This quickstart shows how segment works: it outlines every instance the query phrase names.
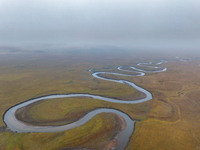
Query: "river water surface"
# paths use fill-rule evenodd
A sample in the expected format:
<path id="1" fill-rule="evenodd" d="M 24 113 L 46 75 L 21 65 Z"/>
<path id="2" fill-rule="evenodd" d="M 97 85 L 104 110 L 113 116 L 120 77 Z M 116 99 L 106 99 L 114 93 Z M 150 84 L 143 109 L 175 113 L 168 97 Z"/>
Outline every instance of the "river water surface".
<path id="1" fill-rule="evenodd" d="M 159 65 L 166 62 L 167 61 L 162 60 L 154 65 L 154 67 L 152 63 L 139 63 L 136 65 L 146 67 L 148 67 L 156 70 L 148 71 L 147 71 L 137 68 L 138 67 L 127 66 L 125 67 L 130 69 L 124 69 L 123 70 L 124 66 L 119 66 L 117 69 L 121 71 L 128 72 L 134 72 L 135 74 L 136 75 L 124 74 L 126 73 L 102 72 L 93 72 L 89 70 L 92 74 L 92 76 L 99 79 L 104 80 L 115 82 L 128 85 L 142 93 L 145 94 L 145 97 L 137 100 L 129 100 L 129 101 L 117 99 L 110 98 L 96 95 L 88 94 L 62 94 L 50 95 L 32 99 L 16 105 L 8 109 L 5 113 L 4 117 L 4 121 L 6 124 L 8 129 L 12 131 L 21 133 L 26 132 L 53 132 L 64 131 L 72 129 L 80 126 L 84 124 L 90 120 L 92 118 L 98 114 L 103 113 L 114 113 L 120 115 L 125 120 L 126 124 L 126 128 L 118 133 L 116 137 L 116 138 L 118 142 L 117 147 L 114 149 L 118 150 L 122 150 L 125 149 L 134 130 L 134 120 L 133 120 L 126 114 L 125 113 L 115 109 L 112 109 L 102 108 L 91 111 L 77 121 L 66 125 L 56 126 L 37 126 L 31 125 L 17 119 L 15 115 L 16 111 L 21 108 L 29 105 L 35 102 L 41 101 L 44 100 L 57 98 L 57 99 L 61 98 L 74 97 L 87 97 L 91 98 L 105 101 L 115 103 L 132 104 L 141 103 L 152 99 L 152 94 L 148 91 L 138 86 L 132 82 L 124 80 L 122 80 L 110 79 L 105 77 L 101 77 L 100 74 L 112 74 L 122 76 L 144 76 L 146 71 L 147 72 L 162 72 L 167 70 L 167 68 L 157 66 Z"/>

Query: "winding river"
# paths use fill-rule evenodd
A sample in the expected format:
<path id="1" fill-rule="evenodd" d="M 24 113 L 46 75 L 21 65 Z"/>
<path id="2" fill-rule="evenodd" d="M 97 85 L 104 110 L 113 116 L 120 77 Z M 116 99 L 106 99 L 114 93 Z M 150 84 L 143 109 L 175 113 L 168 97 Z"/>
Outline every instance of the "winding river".
<path id="1" fill-rule="evenodd" d="M 17 119 L 15 115 L 16 111 L 21 108 L 29 105 L 35 102 L 50 99 L 58 98 L 77 97 L 87 97 L 91 98 L 105 101 L 115 103 L 132 104 L 141 103 L 152 99 L 152 94 L 148 91 L 138 86 L 132 82 L 124 80 L 108 79 L 110 78 L 103 77 L 99 75 L 102 74 L 110 74 L 122 76 L 144 76 L 146 72 L 162 72 L 167 70 L 167 68 L 157 66 L 167 62 L 163 60 L 162 60 L 161 61 L 155 64 L 151 63 L 138 63 L 137 66 L 145 67 L 149 68 L 153 69 L 148 71 L 147 70 L 143 70 L 136 67 L 130 66 L 119 66 L 117 69 L 121 71 L 128 72 L 133 72 L 136 74 L 134 75 L 122 73 L 106 72 L 92 72 L 92 70 L 89 70 L 92 74 L 93 77 L 100 79 L 119 83 L 128 85 L 137 90 L 145 95 L 145 97 L 137 100 L 134 99 L 130 101 L 123 100 L 110 98 L 96 95 L 88 94 L 68 94 L 50 95 L 31 99 L 16 105 L 10 108 L 5 112 L 4 117 L 4 121 L 6 124 L 8 129 L 12 131 L 21 133 L 26 132 L 54 132 L 70 130 L 70 129 L 78 127 L 86 123 L 87 122 L 96 115 L 101 113 L 103 112 L 110 113 L 114 113 L 120 115 L 124 119 L 126 123 L 126 128 L 121 131 L 117 134 L 116 138 L 118 142 L 117 147 L 114 149 L 119 150 L 125 149 L 134 130 L 134 120 L 133 120 L 126 114 L 120 111 L 115 109 L 111 109 L 103 108 L 97 109 L 90 112 L 77 121 L 66 125 L 56 126 L 37 126 L 31 125 Z"/>

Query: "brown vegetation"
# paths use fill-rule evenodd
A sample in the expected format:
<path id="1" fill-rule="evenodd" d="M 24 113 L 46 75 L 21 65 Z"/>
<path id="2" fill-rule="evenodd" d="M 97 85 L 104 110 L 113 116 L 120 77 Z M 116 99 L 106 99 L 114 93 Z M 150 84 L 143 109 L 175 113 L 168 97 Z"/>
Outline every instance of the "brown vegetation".
<path id="1" fill-rule="evenodd" d="M 200 118 L 198 114 L 200 113 L 200 103 L 199 99 L 200 85 L 200 67 L 196 64 L 200 64 L 197 60 L 188 62 L 170 62 L 164 65 L 168 68 L 168 72 L 151 74 L 144 77 L 115 77 L 122 79 L 130 80 L 152 92 L 154 99 L 151 101 L 139 104 L 128 105 L 124 104 L 115 104 L 92 99 L 83 98 L 71 99 L 54 99 L 34 104 L 30 109 L 21 110 L 19 117 L 25 117 L 27 121 L 37 122 L 44 125 L 49 124 L 53 125 L 67 123 L 66 118 L 69 118 L 68 122 L 73 121 L 91 110 L 102 107 L 115 108 L 127 113 L 131 117 L 138 120 L 135 125 L 135 131 L 131 138 L 127 149 L 140 150 L 150 149 L 159 150 L 171 149 L 176 150 L 182 149 L 183 150 L 194 149 L 198 150 L 200 147 Z M 99 70 L 104 67 L 108 70 L 124 64 L 128 65 L 135 64 L 140 60 L 133 62 L 134 54 L 127 56 L 127 54 L 116 56 L 112 56 L 112 59 L 105 55 L 103 61 L 98 59 L 99 55 L 88 59 L 92 55 L 83 56 L 75 58 L 71 54 L 59 56 L 58 55 L 30 56 L 23 59 L 10 56 L 6 59 L 0 59 L 0 113 L 2 117 L 5 111 L 10 107 L 25 100 L 35 97 L 51 94 L 84 93 L 88 93 L 123 99 L 127 99 L 138 96 L 136 91 L 125 85 L 94 79 L 88 70 L 92 68 Z M 50 150 L 72 148 L 102 149 L 108 146 L 114 146 L 115 141 L 114 138 L 122 126 L 122 120 L 117 116 L 112 114 L 103 113 L 96 116 L 83 126 L 67 131 L 55 133 L 14 133 L 6 130 L 3 120 L 0 121 L 0 149 L 13 150 L 19 149 L 22 150 L 41 150 L 46 149 Z"/>
<path id="2" fill-rule="evenodd" d="M 200 147 L 200 125 L 199 127 L 200 119 L 199 115 L 200 110 L 199 91 L 200 78 L 199 74 L 200 72 L 200 68 L 197 67 L 196 62 L 190 61 L 192 62 L 180 63 L 182 62 L 176 63 L 178 62 L 170 63 L 166 64 L 168 71 L 164 73 L 156 74 L 145 77 L 147 78 L 142 78 L 142 80 L 135 79 L 135 83 L 139 81 L 141 85 L 145 85 L 153 94 L 154 98 L 152 106 L 147 118 L 145 121 L 136 123 L 136 129 L 129 146 L 128 149 L 141 150 L 147 150 L 151 149 L 160 150 L 166 150 L 171 149 L 176 150 L 182 149 L 186 150 L 191 149 L 198 150 Z"/>

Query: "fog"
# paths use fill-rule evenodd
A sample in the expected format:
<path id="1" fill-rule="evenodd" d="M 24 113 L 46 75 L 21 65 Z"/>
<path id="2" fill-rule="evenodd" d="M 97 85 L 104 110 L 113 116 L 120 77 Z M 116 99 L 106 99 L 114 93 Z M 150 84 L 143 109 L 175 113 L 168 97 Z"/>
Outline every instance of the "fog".
<path id="1" fill-rule="evenodd" d="M 199 50 L 200 46 L 200 0 L 58 0 L 60 1 L 52 0 L 0 0 L 0 46 L 15 46 L 38 47 L 80 47 L 111 46 L 130 48 L 156 49 L 161 50 L 165 49 L 172 50 Z"/>

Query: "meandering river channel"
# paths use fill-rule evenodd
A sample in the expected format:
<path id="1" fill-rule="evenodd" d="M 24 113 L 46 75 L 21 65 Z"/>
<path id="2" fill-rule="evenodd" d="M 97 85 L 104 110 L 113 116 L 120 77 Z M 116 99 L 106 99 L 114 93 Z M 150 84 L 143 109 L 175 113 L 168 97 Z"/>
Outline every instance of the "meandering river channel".
<path id="1" fill-rule="evenodd" d="M 145 95 L 145 97 L 140 99 L 135 100 L 135 99 L 127 101 L 125 100 L 115 99 L 96 95 L 88 94 L 68 94 L 50 95 L 31 99 L 16 105 L 10 108 L 5 112 L 4 117 L 4 121 L 6 124 L 8 129 L 15 132 L 54 132 L 70 130 L 70 129 L 78 127 L 86 123 L 87 122 L 96 115 L 102 113 L 102 112 L 111 113 L 115 113 L 121 116 L 126 121 L 126 125 L 125 129 L 124 129 L 117 134 L 116 138 L 118 143 L 116 148 L 114 149 L 118 150 L 122 150 L 125 149 L 134 130 L 134 120 L 133 120 L 126 114 L 120 111 L 115 109 L 111 109 L 103 108 L 94 110 L 90 112 L 77 121 L 66 125 L 56 126 L 37 126 L 31 125 L 17 119 L 15 115 L 16 111 L 21 108 L 29 105 L 35 102 L 41 101 L 44 100 L 57 98 L 78 97 L 87 97 L 91 98 L 105 101 L 115 103 L 132 104 L 141 103 L 152 99 L 152 94 L 148 91 L 138 86 L 132 82 L 124 80 L 108 79 L 110 78 L 103 77 L 99 75 L 104 74 L 112 74 L 122 76 L 144 76 L 146 71 L 147 72 L 162 72 L 167 70 L 167 68 L 157 66 L 160 65 L 166 62 L 167 61 L 162 60 L 161 61 L 155 64 L 151 63 L 138 63 L 137 66 L 141 66 L 140 69 L 136 67 L 128 66 L 119 66 L 117 69 L 121 71 L 128 72 L 133 72 L 136 74 L 134 75 L 122 73 L 106 72 L 92 72 L 92 70 L 88 70 L 93 73 L 92 74 L 93 77 L 100 79 L 119 83 L 128 85 L 137 90 Z M 141 69 L 142 67 L 145 68 L 151 68 L 149 71 Z"/>

